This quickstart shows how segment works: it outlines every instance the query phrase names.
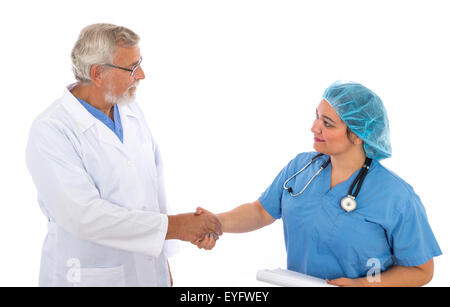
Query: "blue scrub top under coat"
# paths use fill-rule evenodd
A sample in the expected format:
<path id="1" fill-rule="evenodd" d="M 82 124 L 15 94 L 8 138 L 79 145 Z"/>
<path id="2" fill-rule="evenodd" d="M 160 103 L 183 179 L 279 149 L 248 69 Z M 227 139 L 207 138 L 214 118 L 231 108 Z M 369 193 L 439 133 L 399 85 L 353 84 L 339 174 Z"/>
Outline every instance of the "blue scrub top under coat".
<path id="1" fill-rule="evenodd" d="M 102 122 L 110 129 L 113 131 L 123 144 L 123 130 L 120 117 L 119 111 L 116 103 L 113 108 L 114 116 L 114 121 L 113 121 L 104 113 L 98 109 L 94 107 L 85 101 L 79 98 L 76 99 L 86 108 L 86 109 L 89 113 Z"/>
<path id="2" fill-rule="evenodd" d="M 330 190 L 331 176 L 331 164 L 318 175 L 301 196 L 293 197 L 283 187 L 285 180 L 307 164 L 317 152 L 301 153 L 283 169 L 259 199 L 266 211 L 276 219 L 282 218 L 287 254 L 287 269 L 325 279 L 333 279 L 341 277 L 354 278 L 366 276 L 368 271 L 373 268 L 373 263 L 367 261 L 373 257 L 380 261 L 382 273 L 393 265 L 414 266 L 423 264 L 432 258 L 442 254 L 428 222 L 425 210 L 419 198 L 408 184 L 374 159 L 356 200 L 358 205 L 354 211 L 346 213 L 340 206 L 340 200 L 348 194 L 348 190 L 359 170 L 348 179 Z M 293 188 L 293 193 L 300 191 L 328 157 L 323 155 L 287 184 Z"/>

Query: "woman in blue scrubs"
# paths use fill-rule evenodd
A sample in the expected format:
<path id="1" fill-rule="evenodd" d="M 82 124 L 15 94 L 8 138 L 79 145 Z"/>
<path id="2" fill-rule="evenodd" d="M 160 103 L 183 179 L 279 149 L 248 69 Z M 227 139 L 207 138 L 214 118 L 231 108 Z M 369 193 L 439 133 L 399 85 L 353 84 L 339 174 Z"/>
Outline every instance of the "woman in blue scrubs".
<path id="1" fill-rule="evenodd" d="M 434 269 L 433 258 L 440 255 L 441 251 L 428 222 L 423 205 L 411 186 L 378 161 L 391 156 L 388 118 L 382 102 L 376 94 L 358 83 L 338 81 L 328 88 L 316 110 L 316 118 L 311 129 L 314 136 L 314 152 L 300 153 L 284 167 L 264 193 L 255 202 L 242 205 L 228 212 L 218 215 L 224 232 L 238 233 L 252 231 L 270 224 L 282 217 L 287 255 L 287 269 L 325 279 L 331 284 L 339 286 L 422 286 L 432 279 Z M 341 199 L 349 195 L 349 189 L 366 161 L 368 157 L 373 160 L 356 197 L 357 207 L 348 213 L 341 206 Z M 284 189 L 285 181 L 307 164 L 319 153 L 324 154 L 286 184 L 291 190 Z M 200 248 L 211 249 L 216 244 L 213 237 L 194 242 Z M 331 162 L 317 175 L 300 195 L 293 196 L 304 188 L 328 158 Z M 370 274 L 378 269 L 380 273 L 377 277 Z M 199 208 L 198 214 L 206 210 Z"/>

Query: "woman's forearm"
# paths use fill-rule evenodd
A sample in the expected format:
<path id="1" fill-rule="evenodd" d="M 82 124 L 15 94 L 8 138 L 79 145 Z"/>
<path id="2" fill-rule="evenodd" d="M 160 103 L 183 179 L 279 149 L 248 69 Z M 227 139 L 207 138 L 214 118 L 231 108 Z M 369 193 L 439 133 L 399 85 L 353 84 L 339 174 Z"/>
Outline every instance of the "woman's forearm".
<path id="1" fill-rule="evenodd" d="M 380 275 L 378 279 L 374 277 L 371 283 L 368 278 L 366 277 L 361 278 L 361 280 L 365 286 L 385 287 L 409 287 L 422 286 L 426 284 L 431 280 L 433 276 L 434 268 L 433 260 L 431 260 L 426 263 L 422 265 L 418 266 L 411 267 L 401 266 L 394 266 L 382 273 Z"/>
<path id="2" fill-rule="evenodd" d="M 236 233 L 240 233 L 252 231 L 258 229 L 267 225 L 271 224 L 275 219 L 270 216 L 261 205 L 258 201 L 254 201 L 256 202 L 244 204 L 233 209 L 233 210 L 223 213 L 217 215 L 222 225 L 223 232 Z"/>

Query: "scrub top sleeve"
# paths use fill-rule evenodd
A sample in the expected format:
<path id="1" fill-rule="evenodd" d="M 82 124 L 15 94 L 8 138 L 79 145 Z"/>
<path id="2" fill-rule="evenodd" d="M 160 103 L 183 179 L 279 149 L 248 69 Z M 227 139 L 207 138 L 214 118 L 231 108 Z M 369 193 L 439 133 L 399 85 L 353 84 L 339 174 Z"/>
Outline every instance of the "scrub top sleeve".
<path id="1" fill-rule="evenodd" d="M 394 258 L 397 264 L 403 266 L 417 266 L 425 263 L 434 257 L 441 255 L 442 253 L 430 226 L 428 222 L 425 210 L 418 196 L 413 193 L 409 198 L 408 202 L 403 207 L 401 212 L 399 212 L 389 236 L 392 244 Z"/>
<path id="2" fill-rule="evenodd" d="M 277 219 L 281 218 L 281 202 L 283 191 L 284 191 L 283 186 L 284 183 L 287 178 L 287 171 L 292 161 L 286 166 L 282 169 L 276 177 L 272 184 L 266 189 L 258 199 L 263 207 L 273 218 Z"/>

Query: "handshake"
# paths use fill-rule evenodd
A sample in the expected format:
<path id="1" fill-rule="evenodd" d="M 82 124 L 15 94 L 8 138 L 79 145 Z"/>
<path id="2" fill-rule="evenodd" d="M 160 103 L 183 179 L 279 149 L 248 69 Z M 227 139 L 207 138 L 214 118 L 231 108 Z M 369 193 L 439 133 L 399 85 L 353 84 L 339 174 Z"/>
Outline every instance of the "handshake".
<path id="1" fill-rule="evenodd" d="M 178 239 L 184 241 L 188 241 L 197 246 L 206 250 L 212 249 L 215 245 L 215 243 L 223 233 L 222 229 L 222 225 L 218 217 L 205 209 L 198 207 L 195 213 L 188 213 L 168 216 L 168 228 L 166 238 L 166 240 L 173 239 Z"/>

